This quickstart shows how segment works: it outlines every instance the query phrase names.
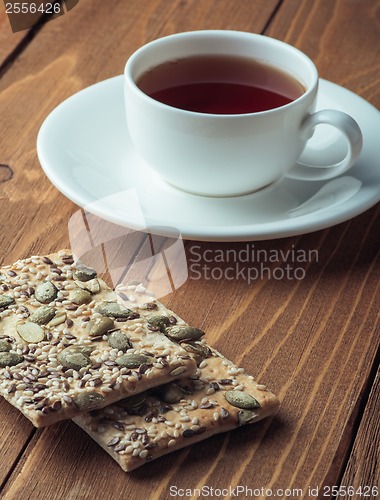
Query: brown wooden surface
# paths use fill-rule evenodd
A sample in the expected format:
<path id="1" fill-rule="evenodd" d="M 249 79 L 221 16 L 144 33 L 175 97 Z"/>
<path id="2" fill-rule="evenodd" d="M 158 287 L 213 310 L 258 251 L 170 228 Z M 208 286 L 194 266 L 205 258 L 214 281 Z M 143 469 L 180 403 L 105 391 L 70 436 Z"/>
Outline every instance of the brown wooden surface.
<path id="1" fill-rule="evenodd" d="M 368 402 L 356 437 L 348 465 L 346 468 L 341 484 L 347 486 L 352 485 L 358 488 L 362 477 L 368 478 L 368 483 L 376 484 L 379 478 L 378 459 L 379 450 L 378 445 L 380 438 L 380 419 L 373 418 L 373 414 L 379 416 L 380 400 L 380 371 L 378 370 L 375 381 L 372 387 Z"/>
<path id="2" fill-rule="evenodd" d="M 187 284 L 162 300 L 191 324 L 205 329 L 209 342 L 273 389 L 284 402 L 277 418 L 218 437 L 153 462 L 127 475 L 71 421 L 38 431 L 5 401 L 0 401 L 0 481 L 4 498 L 60 499 L 101 498 L 124 499 L 169 498 L 170 484 L 182 488 L 226 488 L 242 485 L 252 488 L 302 488 L 307 499 L 307 489 L 335 485 L 379 485 L 379 385 L 373 381 L 379 359 L 380 259 L 380 205 L 351 220 L 330 229 L 302 236 L 253 244 L 257 250 L 318 250 L 318 260 L 302 264 L 307 274 L 303 280 L 258 280 L 250 284 L 243 280 L 198 280 L 190 268 Z M 39 167 L 35 149 L 36 133 L 47 114 L 66 97 L 93 83 L 121 73 L 127 57 L 143 43 L 166 34 L 195 29 L 235 29 L 267 34 L 295 45 L 314 59 L 322 77 L 348 87 L 379 108 L 380 100 L 379 0 L 266 0 L 114 0 L 105 3 L 82 0 L 70 13 L 43 26 L 7 69 L 0 82 L 0 164 L 10 165 L 14 175 L 0 185 L 0 210 L 1 218 L 0 263 L 6 264 L 35 253 L 48 253 L 69 245 L 67 220 L 78 209 L 52 186 Z M 189 265 L 194 251 L 244 249 L 246 244 L 185 242 Z M 3 31 L 6 20 L 0 6 L 0 61 L 12 51 L 22 35 Z"/>
<path id="3" fill-rule="evenodd" d="M 0 66 L 2 65 L 7 57 L 15 48 L 18 44 L 25 36 L 27 32 L 12 33 L 11 27 L 5 11 L 4 5 L 1 2 L 0 7 Z"/>

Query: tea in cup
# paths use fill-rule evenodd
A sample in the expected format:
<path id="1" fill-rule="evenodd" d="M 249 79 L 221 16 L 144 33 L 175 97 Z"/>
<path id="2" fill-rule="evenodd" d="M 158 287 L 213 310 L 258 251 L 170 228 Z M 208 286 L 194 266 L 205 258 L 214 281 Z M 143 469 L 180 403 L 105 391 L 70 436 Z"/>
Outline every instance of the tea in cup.
<path id="1" fill-rule="evenodd" d="M 181 190 L 200 195 L 213 196 L 236 196 L 254 192 L 280 179 L 286 175 L 306 180 L 322 180 L 334 178 L 345 172 L 355 163 L 362 147 L 362 135 L 359 127 L 352 117 L 340 111 L 330 110 L 315 111 L 318 88 L 318 72 L 312 61 L 298 49 L 283 42 L 264 36 L 250 33 L 224 30 L 209 30 L 180 33 L 155 40 L 138 49 L 128 60 L 125 68 L 124 89 L 126 116 L 130 136 L 137 151 L 162 179 Z M 329 166 L 305 165 L 297 162 L 317 124 L 331 124 L 347 138 L 347 155 L 341 162 Z"/>

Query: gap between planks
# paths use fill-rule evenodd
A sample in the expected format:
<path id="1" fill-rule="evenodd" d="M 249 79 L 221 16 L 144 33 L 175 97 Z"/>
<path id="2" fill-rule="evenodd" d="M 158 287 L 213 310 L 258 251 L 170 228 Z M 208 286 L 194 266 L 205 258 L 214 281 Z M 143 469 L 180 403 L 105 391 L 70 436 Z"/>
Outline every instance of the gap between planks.
<path id="1" fill-rule="evenodd" d="M 368 404 L 373 390 L 376 389 L 376 379 L 378 375 L 378 368 L 380 365 L 380 345 L 379 345 L 374 361 L 361 397 L 357 403 L 358 409 L 353 424 L 352 436 L 345 456 L 340 469 L 337 484 L 339 486 L 349 486 L 346 481 L 349 476 L 351 461 L 353 461 L 353 453 L 357 444 L 359 436 L 360 427 L 363 421 Z M 363 485 L 367 485 L 370 478 L 364 478 L 360 477 Z M 326 476 L 325 484 L 329 484 L 330 469 L 327 473 Z M 374 414 L 372 418 L 376 418 Z M 338 449 L 337 454 L 340 453 Z"/>

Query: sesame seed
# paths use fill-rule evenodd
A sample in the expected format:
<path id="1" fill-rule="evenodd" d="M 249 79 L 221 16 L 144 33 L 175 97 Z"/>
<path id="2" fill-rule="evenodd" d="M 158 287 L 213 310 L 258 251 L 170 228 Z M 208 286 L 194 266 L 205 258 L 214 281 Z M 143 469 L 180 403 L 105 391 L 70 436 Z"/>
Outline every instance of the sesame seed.
<path id="1" fill-rule="evenodd" d="M 256 386 L 258 390 L 263 391 L 267 391 L 267 389 L 266 385 L 260 384 L 259 384 Z"/>

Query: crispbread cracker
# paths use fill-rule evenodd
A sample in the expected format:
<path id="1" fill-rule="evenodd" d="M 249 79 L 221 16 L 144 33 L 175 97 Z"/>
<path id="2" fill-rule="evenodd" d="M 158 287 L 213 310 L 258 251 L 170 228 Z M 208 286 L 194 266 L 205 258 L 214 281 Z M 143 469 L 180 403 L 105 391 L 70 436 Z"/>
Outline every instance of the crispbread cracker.
<path id="1" fill-rule="evenodd" d="M 95 271 L 75 262 L 69 250 L 63 250 L 55 254 L 42 257 L 34 256 L 0 268 L 0 394 L 23 413 L 37 427 L 45 426 L 95 408 L 100 408 L 126 397 L 180 377 L 193 374 L 196 370 L 195 361 L 181 346 L 150 325 L 138 311 L 157 307 L 149 302 L 151 298 L 141 286 L 141 291 L 148 302 L 141 301 L 133 310 L 129 310 L 119 301 L 119 297 L 97 276 Z"/>
<path id="2" fill-rule="evenodd" d="M 195 375 L 146 392 L 135 398 L 128 398 L 100 410 L 81 414 L 73 420 L 81 427 L 117 461 L 123 470 L 130 471 L 149 461 L 218 433 L 231 430 L 241 425 L 255 422 L 278 412 L 279 404 L 278 398 L 263 385 L 257 383 L 254 379 L 221 355 L 218 351 L 208 346 L 203 339 L 195 342 L 181 341 L 183 346 L 195 355 L 199 366 Z M 157 301 L 156 316 L 176 317 L 177 325 L 186 325 L 180 318 Z M 135 295 L 132 287 L 123 287 L 124 298 Z M 151 311 L 146 311 L 145 316 L 151 316 Z"/>

